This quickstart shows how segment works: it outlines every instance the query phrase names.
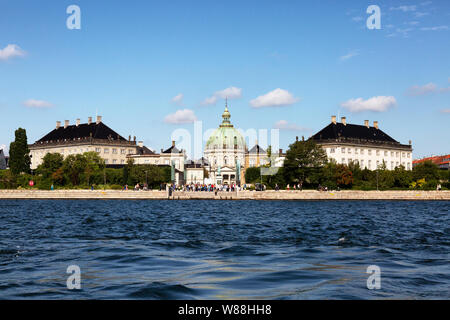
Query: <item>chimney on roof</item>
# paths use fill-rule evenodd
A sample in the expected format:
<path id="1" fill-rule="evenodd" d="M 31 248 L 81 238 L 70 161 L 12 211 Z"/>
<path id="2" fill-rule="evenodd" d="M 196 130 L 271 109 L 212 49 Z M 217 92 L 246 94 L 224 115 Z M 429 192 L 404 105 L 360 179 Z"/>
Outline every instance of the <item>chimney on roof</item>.
<path id="1" fill-rule="evenodd" d="M 134 142 L 136 142 L 136 136 L 134 136 L 133 139 Z"/>
<path id="2" fill-rule="evenodd" d="M 298 136 L 296 136 L 296 140 L 298 143 Z"/>
<path id="3" fill-rule="evenodd" d="M 409 141 L 409 145 L 412 145 L 412 141 L 410 139 Z"/>
<path id="4" fill-rule="evenodd" d="M 131 135 L 130 134 L 128 140 L 130 143 L 131 139 Z"/>
<path id="5" fill-rule="evenodd" d="M 88 117 L 88 124 L 90 125 L 92 122 L 92 117 Z"/>
<path id="6" fill-rule="evenodd" d="M 69 120 L 65 120 L 64 123 L 64 128 L 67 128 L 69 125 Z"/>
<path id="7" fill-rule="evenodd" d="M 280 147 L 279 152 L 279 156 L 283 155 L 282 154 L 282 149 Z"/>
<path id="8" fill-rule="evenodd" d="M 61 125 L 61 121 L 56 121 L 56 129 L 59 129 Z"/>
<path id="9" fill-rule="evenodd" d="M 163 149 L 161 149 L 161 153 L 163 153 Z"/>
<path id="10" fill-rule="evenodd" d="M 378 122 L 379 121 L 374 121 L 373 124 L 376 129 L 379 129 Z"/>
<path id="11" fill-rule="evenodd" d="M 336 124 L 336 116 L 334 115 L 332 116 L 331 117 L 331 122 L 334 124 Z"/>
<path id="12" fill-rule="evenodd" d="M 304 136 L 302 136 L 302 141 L 305 141 Z"/>
<path id="13" fill-rule="evenodd" d="M 102 122 L 102 116 L 97 116 L 96 123 L 96 124 L 100 124 L 98 123 Z"/>
<path id="14" fill-rule="evenodd" d="M 139 141 L 138 144 L 138 145 L 141 149 L 143 146 L 143 141 Z"/>
<path id="15" fill-rule="evenodd" d="M 79 126 L 80 124 L 80 119 L 76 119 L 76 126 Z"/>
<path id="16" fill-rule="evenodd" d="M 369 127 L 369 120 L 364 120 L 364 124 L 368 129 Z"/>
<path id="17" fill-rule="evenodd" d="M 175 147 L 175 142 L 176 141 L 172 140 L 172 147 Z"/>
<path id="18" fill-rule="evenodd" d="M 346 125 L 346 117 L 341 117 L 341 122 L 345 127 Z"/>

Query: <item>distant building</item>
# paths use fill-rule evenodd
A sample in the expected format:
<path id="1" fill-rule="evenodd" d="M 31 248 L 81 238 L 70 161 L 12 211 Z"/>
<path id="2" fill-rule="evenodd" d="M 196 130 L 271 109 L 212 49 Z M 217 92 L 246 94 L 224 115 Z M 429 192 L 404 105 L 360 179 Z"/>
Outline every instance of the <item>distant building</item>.
<path id="1" fill-rule="evenodd" d="M 132 159 L 135 164 L 162 165 L 174 165 L 176 169 L 183 173 L 184 169 L 184 162 L 186 158 L 185 150 L 179 150 L 176 146 L 174 141 L 172 141 L 172 146 L 166 149 L 167 150 L 161 149 L 161 153 L 157 153 L 144 146 L 142 142 L 139 142 L 136 154 L 128 154 L 126 159 Z"/>
<path id="2" fill-rule="evenodd" d="M 258 145 L 258 141 L 256 141 L 254 146 L 245 154 L 245 166 L 246 168 L 251 167 L 257 167 L 268 164 L 269 163 L 269 159 L 267 153 L 267 151 L 262 148 L 262 147 Z"/>
<path id="3" fill-rule="evenodd" d="M 421 159 L 417 159 L 413 161 L 413 167 L 414 167 L 418 164 L 423 163 L 427 161 L 430 161 L 435 164 L 441 169 L 448 170 L 450 170 L 450 154 L 446 154 L 448 155 L 437 156 L 429 157 Z"/>
<path id="4" fill-rule="evenodd" d="M 0 148 L 0 170 L 4 170 L 8 168 L 8 160 L 7 162 L 8 158 L 5 155 L 2 148 L 1 150 Z"/>
<path id="5" fill-rule="evenodd" d="M 92 122 L 92 117 L 88 117 L 88 122 L 84 124 L 80 124 L 80 119 L 77 119 L 75 125 L 70 125 L 67 119 L 62 127 L 60 120 L 56 122 L 56 128 L 40 139 L 33 144 L 29 145 L 31 160 L 31 169 L 36 169 L 42 162 L 43 157 L 48 153 L 59 153 L 65 157 L 76 154 L 81 154 L 87 152 L 97 152 L 102 159 L 104 159 L 106 165 L 116 166 L 125 164 L 127 154 L 137 154 L 136 137 L 131 142 L 131 135 L 127 140 L 103 123 L 101 116 L 97 116 L 96 122 Z"/>
<path id="6" fill-rule="evenodd" d="M 207 160 L 208 159 L 202 158 L 196 161 L 189 160 L 185 161 L 185 184 L 202 184 L 208 182 L 210 182 L 209 177 L 210 166 Z"/>
<path id="7" fill-rule="evenodd" d="M 230 185 L 236 183 L 240 183 L 240 181 L 244 172 L 245 154 L 247 150 L 245 139 L 241 133 L 231 124 L 230 120 L 231 116 L 228 110 L 228 106 L 226 103 L 225 109 L 222 115 L 222 122 L 216 130 L 211 134 L 206 143 L 204 155 L 210 165 L 209 171 L 211 184 L 226 184 Z"/>
<path id="8" fill-rule="evenodd" d="M 328 157 L 341 164 L 359 163 L 361 168 L 366 168 L 370 170 L 375 170 L 385 163 L 387 169 L 393 170 L 397 167 L 402 166 L 408 170 L 412 170 L 412 146 L 410 141 L 408 145 L 399 143 L 379 128 L 378 121 L 374 121 L 373 126 L 369 126 L 369 121 L 366 119 L 364 125 L 347 124 L 345 116 L 341 118 L 341 123 L 337 123 L 336 116 L 331 116 L 331 123 L 310 138 L 312 139 L 325 150 Z"/>

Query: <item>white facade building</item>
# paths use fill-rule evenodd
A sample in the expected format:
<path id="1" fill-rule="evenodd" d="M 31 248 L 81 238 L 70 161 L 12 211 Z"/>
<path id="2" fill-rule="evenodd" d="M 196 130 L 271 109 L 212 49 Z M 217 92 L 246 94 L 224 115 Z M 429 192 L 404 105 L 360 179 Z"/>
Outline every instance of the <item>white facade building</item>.
<path id="1" fill-rule="evenodd" d="M 407 170 L 412 170 L 412 147 L 411 142 L 407 145 L 401 144 L 392 138 L 380 129 L 376 120 L 371 128 L 367 119 L 363 125 L 346 124 L 346 117 L 341 117 L 341 123 L 336 123 L 336 117 L 332 115 L 332 120 L 330 124 L 313 136 L 311 138 L 325 150 L 329 159 L 334 159 L 337 163 L 346 164 L 357 162 L 362 169 L 366 168 L 370 170 L 375 170 L 384 164 L 388 170 L 393 170 L 397 167 L 402 166 Z"/>
<path id="2" fill-rule="evenodd" d="M 88 123 L 81 124 L 79 118 L 74 125 L 70 125 L 67 119 L 62 127 L 61 121 L 57 121 L 55 129 L 33 144 L 29 145 L 31 160 L 31 169 L 35 170 L 42 162 L 45 155 L 49 153 L 59 153 L 65 157 L 71 155 L 82 154 L 86 152 L 97 152 L 104 161 L 106 165 L 122 165 L 126 163 L 127 154 L 135 154 L 137 148 L 135 138 L 132 142 L 130 136 L 128 141 L 103 123 L 101 116 L 97 116 L 96 122 L 92 122 L 92 117 L 88 117 Z"/>

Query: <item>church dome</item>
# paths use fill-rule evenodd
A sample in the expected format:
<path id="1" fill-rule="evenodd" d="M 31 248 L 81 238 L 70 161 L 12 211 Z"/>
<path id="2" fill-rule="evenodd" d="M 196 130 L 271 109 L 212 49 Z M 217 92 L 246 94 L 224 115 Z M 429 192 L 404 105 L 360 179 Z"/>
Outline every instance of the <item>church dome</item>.
<path id="1" fill-rule="evenodd" d="M 211 151 L 217 149 L 231 149 L 246 150 L 246 143 L 244 138 L 240 132 L 231 124 L 230 119 L 231 115 L 226 104 L 225 110 L 222 115 L 223 120 L 221 125 L 212 133 L 207 141 L 206 145 L 205 150 Z"/>

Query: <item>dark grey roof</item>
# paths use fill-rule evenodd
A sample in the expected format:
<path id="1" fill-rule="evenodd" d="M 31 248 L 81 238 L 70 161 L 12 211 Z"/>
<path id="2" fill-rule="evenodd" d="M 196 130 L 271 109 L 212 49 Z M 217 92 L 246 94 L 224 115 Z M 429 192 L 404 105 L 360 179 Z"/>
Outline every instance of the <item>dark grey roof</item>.
<path id="1" fill-rule="evenodd" d="M 261 147 L 260 147 L 257 143 L 254 147 L 249 150 L 249 153 L 255 154 L 259 153 L 259 154 L 263 153 L 263 154 L 267 152 Z"/>
<path id="2" fill-rule="evenodd" d="M 326 140 L 345 139 L 357 139 L 361 140 L 377 142 L 394 143 L 400 143 L 391 137 L 381 130 L 374 127 L 367 127 L 363 125 L 346 124 L 338 123 L 331 123 L 310 138 L 316 141 Z"/>
<path id="3" fill-rule="evenodd" d="M 37 143 L 49 141 L 61 141 L 78 139 L 89 138 L 111 140 L 117 140 L 126 141 L 126 139 L 121 136 L 102 122 L 98 123 L 92 122 L 94 123 L 88 124 L 71 125 L 66 128 L 62 126 L 57 129 L 56 128 L 40 139 Z"/>
<path id="4" fill-rule="evenodd" d="M 137 154 L 140 155 L 152 155 L 156 154 L 156 153 L 145 146 L 141 147 L 137 147 Z"/>
<path id="5" fill-rule="evenodd" d="M 163 153 L 180 153 L 182 152 L 175 147 L 177 146 L 172 145 L 172 146 L 164 151 L 161 152 Z"/>
<path id="6" fill-rule="evenodd" d="M 0 170 L 3 170 L 7 168 L 7 161 L 2 148 L 1 150 L 0 148 Z"/>
<path id="7" fill-rule="evenodd" d="M 195 161 L 196 164 L 205 165 L 209 165 L 209 161 L 205 158 L 203 157 Z"/>

